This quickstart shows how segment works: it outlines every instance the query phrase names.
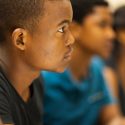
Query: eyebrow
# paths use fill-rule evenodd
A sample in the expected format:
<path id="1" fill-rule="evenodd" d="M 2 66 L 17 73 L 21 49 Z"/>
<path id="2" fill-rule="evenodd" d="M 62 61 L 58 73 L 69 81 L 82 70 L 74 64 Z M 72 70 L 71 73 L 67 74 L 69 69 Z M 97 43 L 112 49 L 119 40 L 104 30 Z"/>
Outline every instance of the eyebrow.
<path id="1" fill-rule="evenodd" d="M 68 20 L 64 20 L 57 25 L 59 26 L 66 23 L 67 24 L 72 23 Z"/>

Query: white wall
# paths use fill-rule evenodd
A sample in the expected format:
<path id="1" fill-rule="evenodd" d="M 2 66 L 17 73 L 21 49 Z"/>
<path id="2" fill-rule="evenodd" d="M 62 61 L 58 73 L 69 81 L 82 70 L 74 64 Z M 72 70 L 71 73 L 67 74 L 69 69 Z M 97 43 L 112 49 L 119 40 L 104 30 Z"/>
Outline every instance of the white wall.
<path id="1" fill-rule="evenodd" d="M 111 7 L 111 8 L 113 11 L 119 7 L 125 5 L 125 0 L 105 0 L 108 1 Z"/>

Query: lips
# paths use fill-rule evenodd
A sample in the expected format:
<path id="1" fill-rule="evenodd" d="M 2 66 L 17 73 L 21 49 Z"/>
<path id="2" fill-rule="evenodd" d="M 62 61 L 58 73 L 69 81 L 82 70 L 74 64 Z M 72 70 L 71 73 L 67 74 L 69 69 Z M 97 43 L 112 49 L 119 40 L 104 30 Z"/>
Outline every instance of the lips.
<path id="1" fill-rule="evenodd" d="M 73 49 L 74 48 L 70 46 L 68 51 L 66 53 L 64 57 L 65 60 L 70 60 L 72 55 Z"/>

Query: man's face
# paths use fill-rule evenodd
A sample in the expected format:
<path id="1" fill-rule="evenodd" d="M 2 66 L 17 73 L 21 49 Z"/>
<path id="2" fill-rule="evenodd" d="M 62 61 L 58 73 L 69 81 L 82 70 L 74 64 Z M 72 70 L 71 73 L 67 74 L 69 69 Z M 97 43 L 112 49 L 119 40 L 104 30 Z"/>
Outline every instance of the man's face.
<path id="1" fill-rule="evenodd" d="M 87 50 L 88 51 L 93 54 L 97 54 L 103 57 L 103 58 L 107 58 L 110 54 L 113 46 L 113 44 L 112 42 L 114 37 L 114 33 L 112 29 L 112 18 L 110 10 L 108 7 L 95 7 L 94 10 L 94 12 L 89 15 L 85 17 L 81 26 L 80 34 L 79 39 L 80 42 L 79 43 L 83 49 Z"/>
<path id="2" fill-rule="evenodd" d="M 31 65 L 39 70 L 47 70 L 60 72 L 64 71 L 64 70 L 68 63 L 71 57 L 72 49 L 72 44 L 74 43 L 74 39 L 69 29 L 69 24 L 72 20 L 72 16 L 73 16 L 71 4 L 69 0 L 45 0 L 44 10 L 44 14 L 43 17 L 40 17 L 39 25 L 37 30 L 29 39 L 29 41 L 31 42 L 27 43 L 27 49 L 25 53 L 27 60 L 28 63 L 33 64 Z"/>

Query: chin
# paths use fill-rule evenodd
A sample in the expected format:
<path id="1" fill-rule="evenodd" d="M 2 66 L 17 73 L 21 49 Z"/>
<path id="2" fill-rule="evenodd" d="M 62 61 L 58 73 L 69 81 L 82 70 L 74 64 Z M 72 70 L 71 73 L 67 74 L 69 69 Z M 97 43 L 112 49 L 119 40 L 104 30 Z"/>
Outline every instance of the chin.
<path id="1" fill-rule="evenodd" d="M 63 73 L 66 69 L 68 66 L 68 64 L 66 62 L 65 64 L 61 64 L 57 66 L 57 64 L 55 68 L 54 65 L 52 69 L 52 66 L 48 67 L 42 70 L 44 70 L 52 72 Z"/>
<path id="2" fill-rule="evenodd" d="M 54 72 L 61 73 L 62 73 L 66 70 L 67 66 L 66 64 L 66 66 L 62 66 L 61 68 L 61 66 L 56 68 L 56 69 L 51 70 Z"/>
<path id="3" fill-rule="evenodd" d="M 53 70 L 53 72 L 62 73 L 67 69 L 65 68 L 59 68 L 55 70 Z"/>

